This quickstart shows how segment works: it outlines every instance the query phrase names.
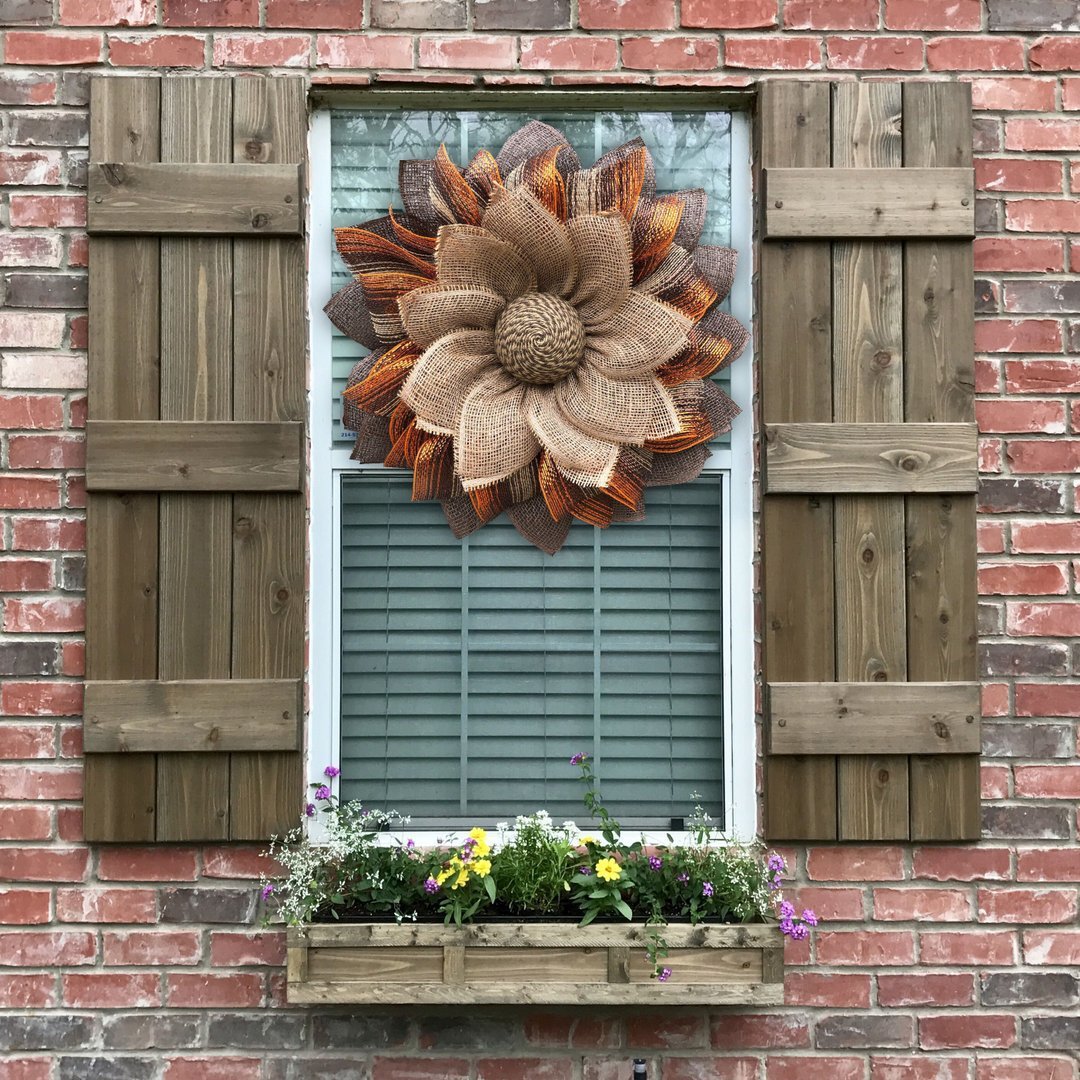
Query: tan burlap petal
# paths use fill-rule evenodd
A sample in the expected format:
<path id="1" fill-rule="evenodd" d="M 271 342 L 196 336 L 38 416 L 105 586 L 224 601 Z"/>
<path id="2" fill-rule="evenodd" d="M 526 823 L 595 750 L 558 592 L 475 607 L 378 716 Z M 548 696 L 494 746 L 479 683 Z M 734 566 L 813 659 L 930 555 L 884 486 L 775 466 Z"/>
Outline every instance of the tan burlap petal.
<path id="1" fill-rule="evenodd" d="M 463 404 L 455 442 L 455 467 L 466 491 L 491 485 L 512 475 L 529 464 L 539 451 L 539 443 L 526 421 L 523 406 L 527 388 L 500 368 L 483 374 L 476 381 Z"/>
<path id="2" fill-rule="evenodd" d="M 621 307 L 600 325 L 586 335 L 586 356 L 601 372 L 613 378 L 627 378 L 654 371 L 686 346 L 691 319 L 643 293 L 631 290 Z"/>
<path id="3" fill-rule="evenodd" d="M 577 284 L 567 299 L 576 309 L 587 329 L 603 321 L 615 310 L 622 306 L 630 290 L 632 272 L 630 231 L 626 220 L 615 211 L 570 219 L 566 225 L 576 257 L 578 269 Z"/>
<path id="4" fill-rule="evenodd" d="M 501 371 L 494 354 L 493 333 L 481 330 L 460 330 L 442 337 L 425 350 L 402 387 L 399 397 L 416 415 L 423 429 L 440 434 L 456 435 L 460 419 L 462 404 L 482 373 L 489 369 Z"/>
<path id="5" fill-rule="evenodd" d="M 673 454 L 654 454 L 651 471 L 646 481 L 646 487 L 677 485 L 690 482 L 699 476 L 710 454 L 706 444 L 701 444 Z"/>
<path id="6" fill-rule="evenodd" d="M 494 291 L 478 288 L 449 288 L 436 284 L 415 289 L 398 300 L 399 311 L 406 333 L 411 340 L 422 347 L 426 347 L 442 336 L 455 330 L 470 328 L 493 330 L 497 317 L 506 306 L 506 300 Z"/>
<path id="7" fill-rule="evenodd" d="M 542 497 L 537 497 L 509 507 L 506 512 L 513 525 L 524 539 L 550 555 L 556 554 L 564 544 L 571 527 L 572 519 L 568 517 L 564 521 L 557 522 L 553 520 Z"/>
<path id="8" fill-rule="evenodd" d="M 482 218 L 482 227 L 504 240 L 518 247 L 532 264 L 540 290 L 565 297 L 569 294 L 576 280 L 576 258 L 565 225 L 546 209 L 528 189 L 522 187 L 511 193 L 502 188 L 493 190 L 489 205 Z"/>
<path id="9" fill-rule="evenodd" d="M 629 445 L 643 445 L 647 439 L 662 438 L 677 432 L 680 428 L 678 415 L 671 394 L 652 377 L 647 376 L 618 380 L 610 379 L 585 360 L 574 373 L 554 388 L 555 401 L 570 423 L 595 437 Z"/>
<path id="10" fill-rule="evenodd" d="M 541 444 L 551 455 L 560 471 L 580 485 L 586 487 L 603 487 L 609 482 L 618 459 L 619 448 L 617 444 L 588 435 L 569 421 L 556 402 L 553 389 L 548 387 L 532 387 L 525 398 L 525 414 L 529 425 Z"/>
<path id="11" fill-rule="evenodd" d="M 492 291 L 507 299 L 513 299 L 536 288 L 536 276 L 530 264 L 517 248 L 480 227 L 461 225 L 447 225 L 439 229 L 436 251 L 437 280 L 446 287 L 480 288 Z"/>

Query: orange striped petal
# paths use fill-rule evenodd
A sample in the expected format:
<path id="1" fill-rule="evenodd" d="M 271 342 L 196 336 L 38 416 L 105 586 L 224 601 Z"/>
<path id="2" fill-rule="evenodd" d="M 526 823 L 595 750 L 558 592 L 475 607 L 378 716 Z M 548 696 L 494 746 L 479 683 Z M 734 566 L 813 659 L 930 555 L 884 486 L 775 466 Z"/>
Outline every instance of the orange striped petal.
<path id="1" fill-rule="evenodd" d="M 707 442 L 714 437 L 716 430 L 704 406 L 705 383 L 700 381 L 680 384 L 671 391 L 679 423 L 679 430 L 674 434 L 661 439 L 650 440 L 645 443 L 645 448 L 660 453 L 676 453 Z"/>
<path id="2" fill-rule="evenodd" d="M 659 368 L 655 374 L 665 386 L 671 387 L 696 379 L 705 379 L 735 359 L 745 346 L 749 336 L 748 331 L 732 316 L 714 307 L 699 324 L 689 331 L 687 348 Z"/>
<path id="3" fill-rule="evenodd" d="M 522 186 L 529 190 L 550 213 L 560 220 L 567 220 L 567 199 L 565 182 L 562 174 L 557 167 L 557 160 L 565 147 L 556 145 L 526 160 L 507 179 L 507 189 L 512 190 Z"/>
<path id="4" fill-rule="evenodd" d="M 631 447 L 623 447 L 620 453 L 616 469 L 611 481 L 600 490 L 625 508 L 635 511 L 640 509 L 653 455 L 647 450 Z"/>
<path id="5" fill-rule="evenodd" d="M 434 499 L 449 499 L 456 493 L 454 473 L 453 442 L 448 436 L 432 436 L 425 439 L 415 456 L 412 495 L 413 502 Z"/>
<path id="6" fill-rule="evenodd" d="M 502 186 L 502 178 L 496 161 L 489 151 L 481 148 L 475 155 L 464 171 L 464 178 L 469 185 L 477 194 L 482 204 L 486 205 L 493 190 Z"/>
<path id="7" fill-rule="evenodd" d="M 401 340 L 405 335 L 398 308 L 399 298 L 411 291 L 432 283 L 430 278 L 413 274 L 373 272 L 362 274 L 360 278 L 365 298 L 375 332 L 380 341 L 386 344 L 393 344 Z"/>
<path id="8" fill-rule="evenodd" d="M 415 419 L 415 415 L 410 408 L 400 401 L 390 418 L 388 433 L 391 443 L 397 442 L 409 424 Z"/>
<path id="9" fill-rule="evenodd" d="M 399 244 L 416 254 L 426 256 L 433 260 L 436 240 L 435 234 L 427 235 L 419 231 L 423 227 L 423 223 L 407 214 L 396 214 L 391 207 L 388 212 L 388 217 L 394 234 Z"/>
<path id="10" fill-rule="evenodd" d="M 431 279 L 435 278 L 435 268 L 432 260 L 424 258 L 391 241 L 386 237 L 365 227 L 347 227 L 335 230 L 337 248 L 344 262 L 357 275 L 369 272 L 401 272 L 418 275 Z"/>
<path id="11" fill-rule="evenodd" d="M 633 279 L 636 284 L 657 268 L 668 254 L 681 221 L 685 207 L 684 201 L 677 195 L 664 195 L 657 197 L 643 197 L 639 202 L 631 227 L 634 272 Z"/>
<path id="12" fill-rule="evenodd" d="M 478 197 L 458 168 L 450 159 L 443 143 L 435 157 L 429 192 L 432 205 L 441 219 L 447 223 L 457 222 L 475 225 L 480 222 L 481 208 Z"/>
<path id="13" fill-rule="evenodd" d="M 541 493 L 550 514 L 555 521 L 562 521 L 571 516 L 595 527 L 606 528 L 611 522 L 616 503 L 609 497 L 597 489 L 584 489 L 568 480 L 560 473 L 551 457 L 543 451 L 539 460 L 539 481 Z"/>
<path id="14" fill-rule="evenodd" d="M 716 291 L 700 271 L 688 253 L 678 245 L 673 245 L 660 265 L 637 286 L 640 290 L 675 308 L 696 322 L 702 318 L 717 299 Z"/>
<path id="15" fill-rule="evenodd" d="M 421 355 L 421 351 L 412 341 L 404 340 L 387 350 L 375 361 L 366 377 L 359 384 L 347 388 L 343 393 L 343 397 L 365 411 L 382 416 L 389 416 L 397 406 L 400 388 Z"/>
<path id="16" fill-rule="evenodd" d="M 642 145 L 628 143 L 607 155 L 591 169 L 571 173 L 568 197 L 569 212 L 573 216 L 599 213 L 605 210 L 618 210 L 628 222 L 632 220 L 638 205 L 650 160 L 647 149 Z"/>
<path id="17" fill-rule="evenodd" d="M 509 507 L 536 497 L 539 489 L 538 472 L 538 459 L 534 459 L 529 464 L 507 479 L 486 487 L 471 490 L 466 493 L 472 503 L 474 510 L 483 523 L 493 520 Z"/>

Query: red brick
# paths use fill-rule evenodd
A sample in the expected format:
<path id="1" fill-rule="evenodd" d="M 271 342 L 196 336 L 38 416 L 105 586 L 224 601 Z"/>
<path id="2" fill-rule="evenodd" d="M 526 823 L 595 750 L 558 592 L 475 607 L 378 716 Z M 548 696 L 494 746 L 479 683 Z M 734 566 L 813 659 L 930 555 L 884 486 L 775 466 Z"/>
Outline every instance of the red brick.
<path id="1" fill-rule="evenodd" d="M 62 152 L 53 150 L 0 149 L 0 184 L 9 185 L 27 185 L 31 186 L 56 185 L 62 183 Z"/>
<path id="2" fill-rule="evenodd" d="M 919 1018 L 919 1046 L 926 1050 L 957 1048 L 1006 1048 L 1016 1044 L 1016 1017 L 987 1014 L 966 1014 L 923 1017 Z"/>
<path id="3" fill-rule="evenodd" d="M 477 1061 L 477 1080 L 520 1080 L 524 1077 L 534 1080 L 572 1080 L 573 1072 L 573 1063 L 569 1060 L 557 1059 L 495 1058 Z"/>
<path id="4" fill-rule="evenodd" d="M 1012 933 L 1000 931 L 947 931 L 920 933 L 920 959 L 923 964 L 963 965 L 1013 964 L 1015 951 Z"/>
<path id="5" fill-rule="evenodd" d="M 1075 890 L 1012 888 L 980 888 L 978 892 L 979 921 L 986 923 L 1061 923 L 1075 920 L 1077 916 L 1077 898 Z"/>
<path id="6" fill-rule="evenodd" d="M 141 26 L 153 24 L 156 20 L 156 3 L 152 0 L 60 0 L 60 22 L 66 26 Z"/>
<path id="7" fill-rule="evenodd" d="M 442 68 L 459 68 L 469 70 L 497 69 L 506 70 L 515 68 L 515 43 L 512 37 L 473 34 L 467 37 L 440 37 L 427 34 L 420 39 L 419 58 L 421 67 Z"/>
<path id="8" fill-rule="evenodd" d="M 27 882 L 80 882 L 85 880 L 88 868 L 88 850 L 84 848 L 66 849 L 55 847 L 0 848 L 0 880 Z"/>
<path id="9" fill-rule="evenodd" d="M 221 26 L 254 27 L 259 24 L 259 0 L 164 0 L 164 25 L 171 27 L 198 26 Z"/>
<path id="10" fill-rule="evenodd" d="M 50 1007 L 56 1004 L 55 978 L 52 974 L 35 975 L 0 975 L 0 1008 L 25 1010 Z M 4 1066 L 0 1062 L 0 1070 Z M 0 1071 L 0 1077 L 5 1075 Z"/>
<path id="11" fill-rule="evenodd" d="M 710 1040 L 713 1048 L 726 1050 L 747 1048 L 790 1049 L 808 1048 L 810 1044 L 809 1028 L 806 1017 L 796 1014 L 769 1014 L 761 1015 L 722 1013 L 714 1018 Z"/>
<path id="12" fill-rule="evenodd" d="M 1055 111 L 1055 81 L 1051 79 L 1040 79 L 1023 76 L 1006 76 L 1000 78 L 988 77 L 972 79 L 973 108 L 978 111 Z M 922 0 L 910 0 L 917 3 Z"/>
<path id="13" fill-rule="evenodd" d="M 622 1022 L 611 1017 L 591 1016 L 585 1013 L 575 1014 L 534 1012 L 530 1010 L 523 1018 L 523 1030 L 526 1041 L 533 1045 L 587 1049 L 617 1048 L 622 1045 Z"/>
<path id="14" fill-rule="evenodd" d="M 9 441 L 9 466 L 14 469 L 77 469 L 85 467 L 85 443 L 82 437 L 49 435 L 45 436 L 12 436 Z"/>
<path id="15" fill-rule="evenodd" d="M 931 1057 L 904 1058 L 890 1057 L 871 1057 L 871 1080 L 968 1080 L 968 1058 L 953 1057 L 945 1058 L 938 1054 Z"/>
<path id="16" fill-rule="evenodd" d="M 819 963 L 841 966 L 883 966 L 906 965 L 914 962 L 915 955 L 912 934 L 902 931 L 833 931 L 819 930 L 816 936 L 816 955 Z"/>
<path id="17" fill-rule="evenodd" d="M 865 1062 L 863 1058 L 842 1057 L 828 1057 L 818 1054 L 811 1057 L 796 1055 L 788 1057 L 775 1057 L 771 1056 L 766 1059 L 766 1073 L 768 1080 L 865 1080 Z"/>
<path id="18" fill-rule="evenodd" d="M 1017 880 L 1022 881 L 1047 882 L 1080 882 L 1080 847 L 1071 846 L 1065 847 L 1023 850 L 1017 853 Z"/>
<path id="19" fill-rule="evenodd" d="M 185 67 L 200 68 L 205 62 L 206 41 L 202 37 L 178 34 L 132 35 L 121 35 L 109 34 L 108 39 L 109 62 L 115 66 L 152 67 Z"/>
<path id="20" fill-rule="evenodd" d="M 1006 606 L 1006 619 L 1007 631 L 1010 635 L 1043 637 L 1068 637 L 1080 635 L 1080 604 L 1069 602 L 1036 603 L 1032 602 L 1009 602 Z"/>
<path id="21" fill-rule="evenodd" d="M 78 723 L 61 727 L 61 758 L 77 758 L 83 756 L 82 724 Z"/>
<path id="22" fill-rule="evenodd" d="M 1019 118 L 1006 121 L 1005 130 L 1005 148 L 1011 150 L 1030 151 L 1080 150 L 1080 120 L 1064 119 L 1049 119 Z"/>
<path id="23" fill-rule="evenodd" d="M 1054 1080 L 1074 1080 L 1074 1068 L 1071 1062 L 1062 1058 L 1028 1057 L 994 1058 L 980 1055 L 976 1064 L 976 1072 L 977 1080 Z"/>
<path id="24" fill-rule="evenodd" d="M 870 975 L 790 971 L 785 974 L 785 1001 L 787 1005 L 830 1008 L 870 1008 Z"/>
<path id="25" fill-rule="evenodd" d="M 622 63 L 624 68 L 638 70 L 671 70 L 678 71 L 709 70 L 717 67 L 719 60 L 719 46 L 715 40 L 687 37 L 644 37 L 628 38 L 624 37 L 622 45 Z"/>
<path id="26" fill-rule="evenodd" d="M 846 845 L 835 847 L 817 847 L 810 849 L 807 859 L 807 871 L 810 879 L 820 881 L 855 881 L 860 882 L 900 880 L 904 877 L 902 848 L 894 846 L 865 846 Z"/>
<path id="27" fill-rule="evenodd" d="M 26 558 L 0 560 L 0 593 L 46 591 L 52 587 L 52 562 L 46 560 Z M 14 443 L 14 438 L 8 444 Z"/>
<path id="28" fill-rule="evenodd" d="M 991 521 L 977 522 L 977 538 L 978 550 L 980 554 L 999 554 L 1005 552 L 1005 531 L 1003 523 Z"/>
<path id="29" fill-rule="evenodd" d="M 10 200 L 10 224 L 14 227 L 83 227 L 86 223 L 86 198 L 82 195 L 11 195 Z"/>
<path id="30" fill-rule="evenodd" d="M 0 690 L 0 711 L 13 716 L 81 716 L 83 704 L 83 686 L 79 683 L 44 682 L 8 682 Z M 8 601 L 9 605 L 15 601 Z"/>
<path id="31" fill-rule="evenodd" d="M 58 267 L 62 260 L 60 237 L 55 235 L 12 234 L 0 234 L 0 263 L 10 268 L 19 267 Z"/>
<path id="32" fill-rule="evenodd" d="M 983 595 L 1063 595 L 1068 593 L 1068 564 L 1056 563 L 1027 564 L 1014 562 L 999 564 L 986 564 L 980 567 L 978 573 L 979 592 Z"/>
<path id="33" fill-rule="evenodd" d="M 17 960 L 18 966 L 47 968 L 77 966 L 93 963 L 96 957 L 96 936 L 93 932 L 77 931 L 13 931 L 0 934 L 0 964 Z"/>
<path id="34" fill-rule="evenodd" d="M 362 24 L 363 8 L 352 0 L 268 0 L 265 26 L 279 28 L 348 29 L 359 29 Z"/>
<path id="35" fill-rule="evenodd" d="M 884 70 L 916 71 L 923 69 L 923 39 L 911 37 L 830 37 L 826 40 L 829 69 Z"/>
<path id="36" fill-rule="evenodd" d="M 1002 473 L 1003 469 L 1002 458 L 1002 444 L 1000 440 L 992 439 L 980 439 L 977 447 L 978 471 L 982 474 Z"/>
<path id="37" fill-rule="evenodd" d="M 976 185 L 979 190 L 1059 193 L 1063 191 L 1063 168 L 1061 162 L 1040 159 L 1026 160 L 1003 158 L 984 158 L 975 160 L 975 171 Z"/>
<path id="38" fill-rule="evenodd" d="M 0 1079 L 5 1080 L 51 1080 L 53 1073 L 53 1058 L 39 1058 L 21 1057 L 17 1059 L 10 1059 L 6 1061 L 0 1062 Z"/>
<path id="39" fill-rule="evenodd" d="M 0 836 L 12 841 L 25 840 L 48 840 L 52 835 L 52 809 L 47 806 L 26 805 L 28 806 L 9 805 L 0 807 Z"/>
<path id="40" fill-rule="evenodd" d="M 755 1058 L 673 1057 L 665 1059 L 663 1067 L 665 1080 L 758 1080 L 758 1063 Z"/>
<path id="41" fill-rule="evenodd" d="M 960 890 L 905 887 L 874 889 L 874 918 L 879 920 L 896 921 L 970 921 L 971 911 L 967 893 Z"/>
<path id="42" fill-rule="evenodd" d="M 167 977 L 167 1005 L 172 1008 L 196 1007 L 207 1008 L 252 1007 L 262 1004 L 262 975 L 236 972 L 227 974 L 170 973 Z"/>
<path id="43" fill-rule="evenodd" d="M 102 38 L 101 33 L 70 33 L 54 30 L 41 32 L 9 30 L 6 34 L 4 59 L 7 64 L 42 66 L 79 65 L 98 63 L 101 54 Z"/>
<path id="44" fill-rule="evenodd" d="M 1047 36 L 1040 39 L 1029 47 L 1029 62 L 1032 70 L 1059 71 L 1080 71 L 1080 41 L 1074 36 Z"/>
<path id="45" fill-rule="evenodd" d="M 45 924 L 51 922 L 51 894 L 49 890 L 26 888 L 13 889 L 0 887 L 0 924 L 9 925 L 24 925 Z"/>
<path id="46" fill-rule="evenodd" d="M 28 600 L 8 599 L 4 605 L 4 631 L 11 632 L 44 633 L 81 631 L 85 628 L 84 613 L 84 601 L 58 599 Z M 5 500 L 2 494 L 7 483 L 25 478 L 0 478 L 0 505 L 41 505 L 45 499 L 31 500 L 27 499 Z"/>
<path id="47" fill-rule="evenodd" d="M 726 29 L 745 29 L 776 26 L 778 17 L 777 0 L 683 0 L 681 7 L 681 24 L 685 27 L 719 28 Z"/>
<path id="48" fill-rule="evenodd" d="M 1080 361 L 1066 360 L 1029 360 L 1008 360 L 1005 365 L 1006 391 L 1011 394 L 1044 393 L 1080 393 Z"/>
<path id="49" fill-rule="evenodd" d="M 310 39 L 303 35 L 271 35 L 261 32 L 246 34 L 215 35 L 213 46 L 213 63 L 215 67 L 307 67 L 310 50 Z"/>
<path id="50" fill-rule="evenodd" d="M 1000 72 L 1010 70 L 1022 70 L 1024 66 L 1024 47 L 1021 39 L 997 36 L 940 37 L 927 43 L 927 66 L 931 70 Z"/>
<path id="51" fill-rule="evenodd" d="M 607 70 L 615 67 L 618 59 L 617 41 L 613 38 L 586 36 L 549 36 L 545 37 L 522 37 L 521 42 L 521 67 L 525 69 L 542 70 L 560 69 L 567 70 Z"/>
<path id="52" fill-rule="evenodd" d="M 1024 959 L 1027 964 L 1035 966 L 1073 966 L 1080 965 L 1080 930 L 1031 930 L 1023 932 L 1023 945 Z"/>
<path id="53" fill-rule="evenodd" d="M 981 0 L 954 0 L 939 4 L 929 3 L 925 0 L 885 0 L 885 28 L 893 30 L 934 30 L 977 31 L 981 29 Z"/>
<path id="54" fill-rule="evenodd" d="M 1080 440 L 1027 440 L 1023 441 L 1011 441 L 1008 445 L 1007 455 L 1014 473 L 1055 473 L 1080 471 Z"/>
<path id="55" fill-rule="evenodd" d="M 55 724 L 36 724 L 38 725 L 4 723 L 0 725 L 0 758 L 11 759 L 50 758 L 55 757 Z"/>
<path id="56" fill-rule="evenodd" d="M 110 846 L 101 848 L 98 858 L 98 878 L 102 880 L 127 881 L 189 881 L 195 879 L 197 871 L 196 849 L 187 847 L 157 846 L 148 847 Z"/>
<path id="57" fill-rule="evenodd" d="M 1080 204 L 1070 200 L 1032 199 L 1020 199 L 1006 202 L 1006 227 L 1011 230 L 1030 232 L 1080 232 Z"/>
<path id="58" fill-rule="evenodd" d="M 1016 793 L 1019 797 L 1054 799 L 1080 799 L 1080 765 L 1064 765 L 1017 765 L 1014 769 Z M 1062 701 L 1067 702 L 1076 715 L 1080 715 L 1080 685 L 1059 688 L 1070 692 L 1067 698 L 1050 699 L 1060 708 Z M 1058 688 L 1040 685 L 1027 688 L 1034 690 L 1050 690 Z M 1032 715 L 1031 712 L 1021 713 L 1018 707 L 1018 715 Z M 1021 700 L 1018 686 L 1018 706 Z"/>
<path id="59" fill-rule="evenodd" d="M 279 872 L 280 868 L 273 860 L 263 854 L 264 848 L 256 846 L 245 846 L 234 844 L 227 846 L 205 848 L 203 852 L 203 872 L 205 876 L 213 878 L 244 879 L 258 879 L 264 875 L 272 876 Z"/>
<path id="60" fill-rule="evenodd" d="M 819 38 L 807 37 L 778 38 L 774 37 L 741 37 L 726 39 L 724 43 L 724 66 L 732 68 L 748 68 L 768 70 L 806 70 L 822 68 L 821 43 Z"/>
<path id="61" fill-rule="evenodd" d="M 913 858 L 914 877 L 940 881 L 1007 880 L 1010 876 L 1010 851 L 1005 848 L 978 847 L 929 847 L 916 849 Z"/>
<path id="62" fill-rule="evenodd" d="M 64 325 L 64 316 L 56 313 L 34 312 L 10 312 L 0 312 L 0 346 L 23 348 L 47 348 L 59 346 L 62 341 Z M 12 204 L 18 198 L 27 198 L 12 196 Z"/>
<path id="63" fill-rule="evenodd" d="M 980 692 L 982 716 L 1003 716 L 1009 713 L 1009 687 L 1005 684 L 982 683 Z"/>
<path id="64" fill-rule="evenodd" d="M 57 828 L 60 839 L 70 843 L 76 843 L 84 841 L 82 806 L 57 807 Z"/>
<path id="65" fill-rule="evenodd" d="M 1011 237 L 980 237 L 975 239 L 975 269 L 981 271 L 1048 272 L 1064 270 L 1064 255 L 1063 242 L 1058 239 Z"/>
<path id="66" fill-rule="evenodd" d="M 262 1065 L 259 1059 L 229 1056 L 200 1058 L 184 1057 L 171 1058 L 166 1061 L 163 1080 L 258 1080 L 262 1075 Z"/>
<path id="67" fill-rule="evenodd" d="M 675 5 L 673 0 L 580 0 L 578 22 L 582 29 L 664 30 L 675 28 Z"/>
<path id="68" fill-rule="evenodd" d="M 211 962 L 216 967 L 247 966 L 283 966 L 285 962 L 285 935 L 279 932 L 245 933 L 214 931 L 211 938 Z"/>
<path id="69" fill-rule="evenodd" d="M 1 394 L 0 399 L 0 428 L 11 430 L 16 429 L 57 429 L 63 425 L 63 398 L 55 394 Z"/>
<path id="70" fill-rule="evenodd" d="M 372 1062 L 372 1080 L 466 1080 L 469 1076 L 469 1066 L 466 1061 L 457 1059 L 399 1058 L 375 1057 Z"/>
<path id="71" fill-rule="evenodd" d="M 62 674 L 71 677 L 81 676 L 85 674 L 85 642 L 64 641 L 61 646 L 61 668 Z"/>
<path id="72" fill-rule="evenodd" d="M 154 973 L 126 974 L 93 972 L 89 973 L 65 974 L 62 979 L 64 1004 L 76 1008 L 105 1008 L 112 1009 L 153 1007 L 160 1005 L 160 977 Z"/>
<path id="73" fill-rule="evenodd" d="M 863 909 L 863 892 L 859 889 L 811 887 L 799 887 L 790 898 L 800 910 L 806 908 L 813 910 L 820 919 L 827 922 L 844 921 L 862 921 L 864 916 Z"/>
<path id="74" fill-rule="evenodd" d="M 64 922 L 97 923 L 153 923 L 157 921 L 157 894 L 154 890 L 133 888 L 126 889 L 81 888 L 77 889 L 58 889 L 56 898 L 57 920 Z"/>
<path id="75" fill-rule="evenodd" d="M 878 30 L 881 9 L 877 0 L 786 0 L 784 8 L 784 26 L 788 29 L 811 30 Z"/>
<path id="76" fill-rule="evenodd" d="M 130 966 L 177 966 L 197 964 L 202 959 L 202 946 L 201 935 L 198 931 L 178 930 L 136 930 L 132 931 L 107 931 L 103 933 L 103 957 L 105 965 Z"/>
<path id="77" fill-rule="evenodd" d="M 990 319 L 977 321 L 975 327 L 975 346 L 977 351 L 985 352 L 1044 353 L 1062 351 L 1061 325 L 1057 320 L 1045 319 Z M 1009 203 L 1012 207 L 1018 203 Z M 980 402 L 982 406 L 988 403 Z"/>
<path id="78" fill-rule="evenodd" d="M 878 1003 L 885 1007 L 936 1006 L 961 1006 L 974 1003 L 974 974 L 914 974 L 882 974 L 878 976 Z"/>
<path id="79" fill-rule="evenodd" d="M 1012 551 L 1019 553 L 1065 553 L 1070 554 L 1080 551 L 1080 522 L 1064 521 L 1062 522 L 1013 522 L 1012 527 Z"/>
<path id="80" fill-rule="evenodd" d="M 1024 400 L 980 400 L 976 402 L 976 415 L 981 432 L 1022 433 L 1045 433 L 1060 434 L 1065 432 L 1065 404 L 1059 400 L 1041 401 L 1028 399 Z"/>

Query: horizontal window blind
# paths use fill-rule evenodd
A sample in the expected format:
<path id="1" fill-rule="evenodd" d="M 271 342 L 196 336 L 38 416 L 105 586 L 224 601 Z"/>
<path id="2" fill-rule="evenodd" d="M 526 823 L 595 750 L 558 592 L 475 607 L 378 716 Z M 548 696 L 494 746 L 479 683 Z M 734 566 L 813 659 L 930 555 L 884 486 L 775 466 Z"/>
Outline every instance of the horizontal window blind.
<path id="1" fill-rule="evenodd" d="M 341 497 L 341 692 L 342 796 L 411 813 L 415 824 L 492 821 L 544 806 L 555 816 L 585 819 L 571 754 L 585 749 L 595 757 L 606 801 L 627 825 L 669 828 L 690 811 L 694 791 L 717 819 L 723 818 L 722 480 L 714 474 L 684 487 L 651 490 L 646 521 L 602 531 L 576 524 L 563 551 L 554 560 L 524 543 L 504 518 L 459 543 L 449 535 L 438 504 L 411 503 L 408 478 L 384 472 L 343 477 Z"/>

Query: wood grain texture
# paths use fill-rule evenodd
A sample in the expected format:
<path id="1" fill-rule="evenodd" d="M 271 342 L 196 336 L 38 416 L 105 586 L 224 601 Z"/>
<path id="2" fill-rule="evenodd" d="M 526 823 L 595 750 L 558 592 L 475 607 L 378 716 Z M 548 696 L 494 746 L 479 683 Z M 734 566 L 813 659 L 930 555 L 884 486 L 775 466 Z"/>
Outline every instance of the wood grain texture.
<path id="1" fill-rule="evenodd" d="M 956 237 L 972 238 L 975 232 L 974 209 L 974 178 L 972 168 L 772 168 L 764 170 L 765 239 Z"/>
<path id="2" fill-rule="evenodd" d="M 769 683 L 766 720 L 769 734 L 769 752 L 779 754 L 944 754 L 978 753 L 980 744 L 979 683 L 964 683 Z"/>
<path id="3" fill-rule="evenodd" d="M 828 241 L 769 242 L 761 245 L 760 299 L 762 415 L 767 422 L 826 422 L 832 419 L 832 349 L 831 249 Z M 764 604 L 764 668 L 771 679 L 825 681 L 834 678 L 832 499 L 816 497 L 767 496 L 762 503 L 762 533 Z M 831 160 L 829 87 L 825 82 L 766 81 L 760 89 L 758 122 L 759 159 L 764 168 L 828 166 Z M 824 757 L 769 757 L 765 763 L 765 825 L 767 835 L 773 840 L 836 839 L 836 759 Z"/>
<path id="4" fill-rule="evenodd" d="M 975 424 L 879 424 L 770 424 L 765 427 L 766 458 L 765 493 L 976 492 L 978 484 L 977 433 Z"/>
<path id="5" fill-rule="evenodd" d="M 247 491 L 299 491 L 302 485 L 303 425 L 299 423 L 182 421 L 90 421 L 87 426 L 87 489 L 93 491 L 216 492 Z"/>
<path id="6" fill-rule="evenodd" d="M 157 681 L 88 681 L 85 690 L 85 749 L 121 752 L 188 751 L 219 752 L 237 749 L 296 750 L 300 747 L 300 723 L 302 704 L 302 683 L 298 680 L 249 680 Z"/>
<path id="7" fill-rule="evenodd" d="M 294 165 L 165 163 L 157 164 L 128 164 L 112 161 L 92 161 L 88 170 L 88 230 L 89 234 L 127 234 L 254 235 L 258 236 L 297 235 L 301 233 L 301 169 Z"/>
<path id="8" fill-rule="evenodd" d="M 157 672 L 157 495 L 89 494 L 87 501 L 87 594 L 86 665 L 88 677 L 105 679 L 154 678 Z M 88 407 L 94 420 L 151 419 L 158 417 L 160 325 L 159 310 L 159 242 L 152 238 L 93 238 L 89 246 L 89 307 Z M 155 758 L 91 754 L 84 760 L 84 834 L 87 840 L 145 842 L 155 839 Z M 95 77 L 91 81 L 90 154 L 115 160 L 151 162 L 160 158 L 160 79 Z"/>

